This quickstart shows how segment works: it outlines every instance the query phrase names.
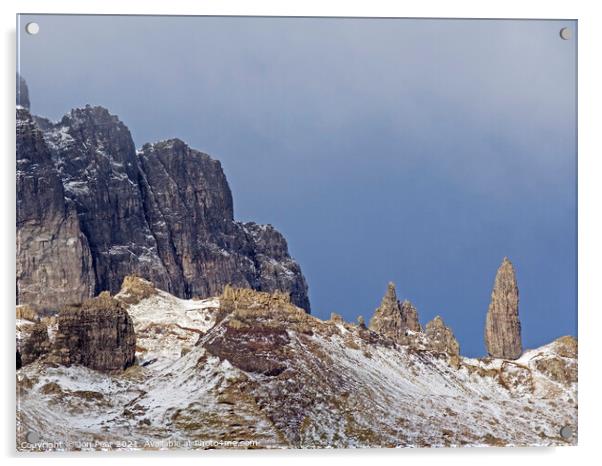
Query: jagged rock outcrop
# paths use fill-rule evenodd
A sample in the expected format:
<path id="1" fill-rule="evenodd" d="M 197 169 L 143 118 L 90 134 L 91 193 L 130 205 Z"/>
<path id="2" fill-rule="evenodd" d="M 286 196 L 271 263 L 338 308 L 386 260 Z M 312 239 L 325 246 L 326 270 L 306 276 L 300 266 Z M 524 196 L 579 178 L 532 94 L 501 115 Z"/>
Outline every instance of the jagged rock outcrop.
<path id="1" fill-rule="evenodd" d="M 135 360 L 136 337 L 132 321 L 123 304 L 110 296 L 107 292 L 103 292 L 99 297 L 86 301 L 78 306 L 71 306 L 61 309 L 58 315 L 58 328 L 51 354 L 48 358 L 50 362 L 66 365 L 78 364 L 103 372 L 113 372 L 122 370 L 132 365 Z"/>
<path id="2" fill-rule="evenodd" d="M 17 341 L 17 369 L 24 365 L 30 364 L 42 356 L 48 353 L 50 349 L 50 343 L 47 325 L 41 322 L 31 322 L 31 325 L 24 325 L 20 327 L 19 337 Z"/>
<path id="3" fill-rule="evenodd" d="M 157 254 L 157 244 L 147 223 L 138 181 L 140 175 L 134 143 L 127 127 L 104 108 L 88 106 L 82 109 L 74 109 L 58 123 L 45 129 L 45 138 L 52 150 L 53 157 L 65 187 L 65 194 L 76 206 L 83 232 L 88 240 L 93 257 L 96 280 L 95 294 L 105 290 L 114 293 L 118 291 L 125 276 L 135 274 L 151 280 L 157 287 L 182 294 L 180 289 L 173 289 L 169 275 Z"/>
<path id="4" fill-rule="evenodd" d="M 460 355 L 460 349 L 459 344 L 454 335 L 451 328 L 447 327 L 440 316 L 436 316 L 435 318 L 426 324 L 425 331 L 427 346 L 430 350 L 447 353 L 451 355 Z"/>
<path id="5" fill-rule="evenodd" d="M 257 286 L 251 286 L 256 290 L 271 292 L 279 290 L 287 291 L 291 297 L 291 302 L 297 306 L 309 312 L 310 308 L 308 293 L 308 286 L 298 263 L 292 259 L 288 252 L 288 247 L 285 237 L 271 225 L 260 225 L 253 222 L 237 223 L 241 227 L 252 244 L 253 256 L 252 256 L 255 266 L 255 274 L 257 278 Z"/>
<path id="6" fill-rule="evenodd" d="M 421 332 L 422 329 L 419 323 L 417 310 L 409 300 L 404 300 L 401 304 L 401 319 L 402 327 L 413 332 Z"/>
<path id="7" fill-rule="evenodd" d="M 221 294 L 225 283 L 269 292 L 279 290 L 290 292 L 292 302 L 309 311 L 309 301 L 307 295 L 307 285 L 298 264 L 289 256 L 287 244 L 283 236 L 270 225 L 258 225 L 254 223 L 240 223 L 234 221 L 232 196 L 220 163 L 207 155 L 192 149 L 178 139 L 144 145 L 139 155 L 142 174 L 141 186 L 147 218 L 157 243 L 159 256 L 173 278 L 171 282 L 183 288 L 175 290 L 178 295 L 203 297 Z"/>
<path id="8" fill-rule="evenodd" d="M 559 338 L 552 343 L 552 350 L 546 358 L 541 358 L 535 362 L 536 368 L 551 379 L 564 385 L 576 384 L 578 379 L 578 366 L 577 362 L 578 344 L 576 339 L 571 336 L 565 336 Z"/>
<path id="9" fill-rule="evenodd" d="M 397 298 L 395 287 L 394 283 L 389 283 L 387 290 L 381 302 L 381 304 L 376 310 L 370 322 L 369 328 L 374 331 L 386 336 L 401 344 L 408 344 L 410 339 L 410 332 L 420 332 L 421 330 L 416 309 L 410 302 L 406 300 L 401 304 Z"/>
<path id="10" fill-rule="evenodd" d="M 367 329 L 364 317 L 360 315 L 360 316 L 357 317 L 357 325 L 362 329 Z"/>
<path id="11" fill-rule="evenodd" d="M 17 73 L 16 78 L 16 105 L 20 106 L 28 110 L 30 109 L 30 103 L 29 92 L 28 87 L 25 80 Z"/>
<path id="12" fill-rule="evenodd" d="M 184 298 L 220 295 L 226 284 L 266 291 L 283 291 L 289 293 L 293 302 L 309 312 L 310 306 L 305 279 L 298 264 L 290 257 L 284 237 L 271 226 L 236 222 L 234 218 L 232 196 L 220 163 L 176 139 L 146 145 L 137 153 L 129 129 L 105 108 L 88 106 L 70 111 L 57 124 L 38 117 L 27 120 L 27 130 L 38 138 L 30 143 L 44 152 L 45 165 L 22 164 L 22 176 L 31 179 L 29 191 L 17 192 L 24 211 L 36 209 L 37 180 L 52 178 L 53 203 L 63 204 L 66 220 L 55 222 L 80 242 L 70 254 L 60 254 L 56 247 L 39 253 L 36 236 L 46 237 L 37 232 L 24 231 L 20 238 L 27 264 L 21 268 L 18 301 L 57 307 L 69 302 L 40 292 L 50 289 L 77 302 L 106 290 L 116 294 L 126 276 L 135 275 L 151 281 L 157 287 Z M 41 229 L 55 230 L 57 226 L 44 218 L 35 218 Z M 17 145 L 18 159 L 26 158 L 31 149 L 25 144 Z M 61 271 L 61 260 L 71 265 L 68 271 Z M 81 258 L 81 264 L 72 264 L 71 255 Z M 58 275 L 44 280 L 37 277 L 42 274 Z"/>
<path id="13" fill-rule="evenodd" d="M 180 300 L 160 290 L 127 308 L 136 332 L 136 355 L 139 362 L 120 375 L 106 374 L 75 365 L 67 366 L 33 362 L 17 371 L 18 406 L 17 421 L 18 445 L 25 449 L 28 432 L 44 432 L 45 438 L 63 440 L 74 434 L 97 449 L 106 444 L 128 449 L 115 440 L 127 437 L 140 444 L 151 441 L 170 449 L 174 435 L 188 445 L 201 438 L 257 440 L 257 447 L 336 448 L 514 445 L 576 445 L 577 435 L 567 439 L 558 434 L 564 425 L 577 430 L 577 342 L 570 336 L 526 352 L 519 361 L 451 356 L 423 347 L 398 347 L 391 339 L 351 323 L 317 319 L 292 304 L 287 293 L 265 293 L 227 286 L 222 296 L 204 300 Z M 46 448 L 64 450 L 63 443 L 52 442 Z M 133 279 L 125 288 L 138 287 L 140 279 Z M 213 449 L 221 445 L 200 446 Z"/>
<path id="14" fill-rule="evenodd" d="M 156 289 L 152 283 L 134 275 L 129 275 L 124 278 L 120 291 L 116 297 L 118 299 L 127 305 L 134 305 L 145 299 L 158 293 Z"/>
<path id="15" fill-rule="evenodd" d="M 494 358 L 517 359 L 522 354 L 521 327 L 518 311 L 519 293 L 514 269 L 512 264 L 506 256 L 497 272 L 491 297 L 491 302 L 486 316 L 485 335 L 485 341 L 488 354 Z"/>
<path id="16" fill-rule="evenodd" d="M 17 158 L 16 189 L 16 280 L 17 304 L 25 303 L 34 304 L 42 308 L 55 308 L 69 303 L 78 302 L 91 296 L 95 288 L 92 257 L 86 237 L 81 231 L 78 217 L 72 202 L 66 199 L 62 183 L 53 163 L 50 151 L 40 131 L 27 110 L 23 108 L 17 108 L 16 149 Z"/>

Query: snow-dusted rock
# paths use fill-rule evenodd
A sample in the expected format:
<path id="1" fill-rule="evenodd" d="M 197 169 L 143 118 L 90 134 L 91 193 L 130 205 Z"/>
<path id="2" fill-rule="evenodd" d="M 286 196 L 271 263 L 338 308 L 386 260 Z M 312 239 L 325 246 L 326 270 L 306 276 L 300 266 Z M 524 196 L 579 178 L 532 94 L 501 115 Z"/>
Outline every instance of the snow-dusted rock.
<path id="1" fill-rule="evenodd" d="M 119 374 L 104 374 L 76 365 L 70 367 L 45 365 L 39 360 L 17 371 L 19 395 L 18 439 L 22 440 L 30 429 L 55 442 L 48 449 L 69 449 L 60 442 L 68 438 L 81 442 L 82 449 L 274 448 L 550 445 L 576 444 L 576 437 L 565 439 L 559 433 L 563 426 L 577 427 L 576 342 L 568 336 L 538 349 L 527 351 L 516 361 L 501 359 L 470 359 L 394 343 L 390 338 L 341 320 L 322 321 L 295 307 L 285 295 L 229 288 L 224 296 L 209 300 L 182 300 L 159 290 L 127 308 L 138 336 L 138 364 Z M 566 378 L 548 363 L 561 360 Z"/>
<path id="2" fill-rule="evenodd" d="M 401 303 L 397 298 L 395 286 L 391 281 L 388 286 L 380 305 L 376 310 L 370 322 L 370 329 L 388 337 L 401 344 L 409 344 L 411 339 L 410 335 L 422 330 L 418 320 L 418 314 L 415 308 L 410 301 L 406 300 Z"/>
<path id="3" fill-rule="evenodd" d="M 32 118 L 24 107 L 17 108 L 17 298 L 19 303 L 26 303 L 55 309 L 66 303 L 78 303 L 103 291 L 118 293 L 125 276 L 136 275 L 151 281 L 158 287 L 182 298 L 208 297 L 220 294 L 226 284 L 268 291 L 280 290 L 289 293 L 294 303 L 310 312 L 307 285 L 299 265 L 290 256 L 285 238 L 270 225 L 234 221 L 232 195 L 220 162 L 176 139 L 146 144 L 137 152 L 128 127 L 104 107 L 88 106 L 72 110 L 57 123 L 38 117 Z"/>

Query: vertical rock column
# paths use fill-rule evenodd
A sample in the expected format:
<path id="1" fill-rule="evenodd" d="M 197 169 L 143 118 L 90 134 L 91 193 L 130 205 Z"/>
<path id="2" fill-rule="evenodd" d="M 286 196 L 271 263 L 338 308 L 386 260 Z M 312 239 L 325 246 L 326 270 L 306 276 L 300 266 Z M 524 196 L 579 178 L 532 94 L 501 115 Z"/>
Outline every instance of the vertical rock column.
<path id="1" fill-rule="evenodd" d="M 521 327 L 518 314 L 519 294 L 514 267 L 506 256 L 497 272 L 486 319 L 485 332 L 485 342 L 488 354 L 494 358 L 517 359 L 522 354 Z"/>
<path id="2" fill-rule="evenodd" d="M 373 317 L 370 322 L 369 328 L 374 331 L 388 337 L 401 344 L 409 344 L 407 331 L 420 332 L 421 328 L 418 319 L 418 315 L 414 306 L 407 300 L 402 303 L 400 303 L 397 297 L 394 283 L 389 283 L 387 290 L 381 302 L 381 305 L 376 310 Z"/>

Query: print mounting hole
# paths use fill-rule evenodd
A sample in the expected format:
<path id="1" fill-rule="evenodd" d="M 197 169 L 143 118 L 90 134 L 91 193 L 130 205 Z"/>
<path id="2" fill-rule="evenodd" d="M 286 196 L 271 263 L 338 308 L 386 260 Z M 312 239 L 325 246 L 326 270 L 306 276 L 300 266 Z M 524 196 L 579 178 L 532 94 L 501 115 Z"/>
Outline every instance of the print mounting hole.
<path id="1" fill-rule="evenodd" d="M 560 30 L 560 37 L 564 40 L 570 40 L 572 36 L 572 34 L 571 29 L 570 29 L 566 27 Z"/>
<path id="2" fill-rule="evenodd" d="M 34 22 L 31 22 L 27 24 L 25 28 L 26 32 L 31 35 L 35 35 L 38 34 L 40 28 L 38 23 Z"/>

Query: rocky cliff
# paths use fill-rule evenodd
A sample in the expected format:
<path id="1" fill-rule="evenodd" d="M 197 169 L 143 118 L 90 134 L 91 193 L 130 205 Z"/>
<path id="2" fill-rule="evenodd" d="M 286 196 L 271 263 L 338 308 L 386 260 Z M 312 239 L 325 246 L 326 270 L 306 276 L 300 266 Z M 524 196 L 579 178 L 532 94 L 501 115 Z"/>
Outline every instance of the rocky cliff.
<path id="1" fill-rule="evenodd" d="M 16 80 L 16 103 L 17 105 L 29 110 L 30 108 L 29 90 L 25 80 L 17 73 Z"/>
<path id="2" fill-rule="evenodd" d="M 490 356 L 498 358 L 517 359 L 522 354 L 521 327 L 518 311 L 519 299 L 519 294 L 514 267 L 507 257 L 505 257 L 496 274 L 491 299 L 486 318 L 485 333 L 485 340 L 487 351 Z"/>
<path id="3" fill-rule="evenodd" d="M 37 116 L 34 120 L 24 108 L 17 109 L 18 208 L 17 227 L 18 244 L 17 301 L 44 307 L 57 307 L 68 302 L 80 302 L 105 290 L 116 293 L 127 275 L 134 274 L 150 280 L 159 288 L 181 297 L 205 297 L 221 293 L 226 284 L 268 291 L 280 290 L 289 293 L 293 302 L 309 312 L 310 306 L 305 279 L 298 264 L 290 256 L 285 238 L 271 226 L 235 222 L 232 195 L 220 163 L 176 139 L 145 145 L 137 153 L 129 129 L 116 117 L 103 108 L 88 106 L 71 111 L 55 124 Z"/>
<path id="4" fill-rule="evenodd" d="M 54 165 L 51 154 L 41 132 L 26 109 L 18 107 L 16 115 L 17 122 L 16 135 L 16 198 L 16 282 L 17 304 L 28 303 L 44 307 L 55 308 L 71 302 L 80 302 L 94 293 L 96 286 L 92 255 L 86 235 L 82 231 L 80 222 L 73 202 L 66 197 L 61 179 Z"/>

